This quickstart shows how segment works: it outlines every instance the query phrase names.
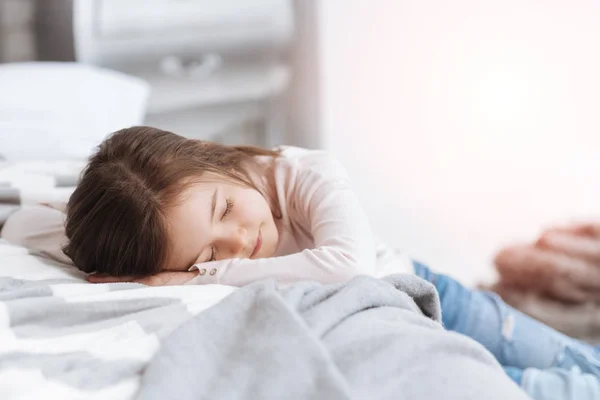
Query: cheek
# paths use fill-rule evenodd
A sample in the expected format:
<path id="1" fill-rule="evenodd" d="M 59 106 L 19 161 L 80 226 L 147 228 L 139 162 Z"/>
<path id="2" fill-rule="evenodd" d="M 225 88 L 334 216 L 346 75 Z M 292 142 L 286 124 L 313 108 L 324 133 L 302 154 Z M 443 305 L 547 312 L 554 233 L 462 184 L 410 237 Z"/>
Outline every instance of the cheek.
<path id="1" fill-rule="evenodd" d="M 249 227 L 254 219 L 253 215 L 256 213 L 253 210 L 252 205 L 247 202 L 240 199 L 235 199 L 235 205 L 231 213 L 228 217 L 226 217 L 225 221 L 239 225 Z"/>
<path id="2" fill-rule="evenodd" d="M 241 204 L 238 210 L 240 217 L 246 220 L 255 222 L 260 221 L 264 221 L 271 218 L 271 211 L 266 201 L 261 194 L 255 191 L 246 194 L 242 200 L 241 198 Z"/>

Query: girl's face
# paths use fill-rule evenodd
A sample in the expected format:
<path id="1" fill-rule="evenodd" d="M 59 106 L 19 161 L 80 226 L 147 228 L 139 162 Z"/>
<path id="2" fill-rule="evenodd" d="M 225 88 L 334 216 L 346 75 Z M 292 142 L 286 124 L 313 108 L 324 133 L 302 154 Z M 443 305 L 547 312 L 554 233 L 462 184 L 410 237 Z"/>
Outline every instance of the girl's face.
<path id="1" fill-rule="evenodd" d="M 205 262 L 235 258 L 249 258 L 254 259 L 270 257 L 275 254 L 279 238 L 277 226 L 268 203 L 261 193 L 254 189 L 242 186 L 213 175 L 214 179 L 210 178 L 199 183 L 192 185 L 180 195 L 179 202 L 167 212 L 168 235 L 171 251 L 164 270 L 187 271 L 192 265 Z"/>

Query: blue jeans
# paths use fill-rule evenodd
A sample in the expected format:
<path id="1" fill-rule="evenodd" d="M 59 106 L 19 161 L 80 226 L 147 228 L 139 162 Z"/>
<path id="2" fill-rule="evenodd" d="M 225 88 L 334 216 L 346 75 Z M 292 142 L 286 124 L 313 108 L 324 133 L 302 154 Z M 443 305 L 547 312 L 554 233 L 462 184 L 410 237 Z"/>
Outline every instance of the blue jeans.
<path id="1" fill-rule="evenodd" d="M 592 346 L 571 338 L 516 310 L 504 303 L 498 295 L 488 292 L 469 290 L 455 280 L 445 275 L 435 273 L 423 264 L 414 261 L 415 274 L 435 285 L 440 297 L 442 312 L 442 321 L 445 328 L 468 336 L 480 343 L 493 354 L 509 376 L 535 399 L 542 400 L 573 400 L 600 399 L 600 352 Z"/>

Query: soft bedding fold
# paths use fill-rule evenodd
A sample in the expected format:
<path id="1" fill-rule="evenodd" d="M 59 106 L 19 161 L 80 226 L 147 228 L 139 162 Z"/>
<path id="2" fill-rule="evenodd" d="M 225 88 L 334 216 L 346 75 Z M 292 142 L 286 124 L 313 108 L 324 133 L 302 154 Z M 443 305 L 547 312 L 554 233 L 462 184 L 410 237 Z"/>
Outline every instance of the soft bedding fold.
<path id="1" fill-rule="evenodd" d="M 434 287 L 414 276 L 396 275 L 380 280 L 364 276 L 358 277 L 346 284 L 323 285 L 309 282 L 299 283 L 280 291 L 273 281 L 264 281 L 244 287 L 221 302 L 182 325 L 167 339 L 145 372 L 137 400 L 170 399 L 186 400 L 199 399 L 361 399 L 462 400 L 527 399 L 526 395 L 508 378 L 492 356 L 481 346 L 470 339 L 444 330 L 439 322 L 439 303 Z"/>

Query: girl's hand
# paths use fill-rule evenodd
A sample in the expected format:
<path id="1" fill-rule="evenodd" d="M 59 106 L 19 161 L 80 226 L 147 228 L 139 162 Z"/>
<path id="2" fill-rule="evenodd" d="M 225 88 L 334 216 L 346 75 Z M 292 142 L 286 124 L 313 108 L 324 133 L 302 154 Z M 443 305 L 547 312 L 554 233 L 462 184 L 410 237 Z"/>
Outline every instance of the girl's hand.
<path id="1" fill-rule="evenodd" d="M 164 271 L 166 272 L 161 272 L 155 275 L 145 277 L 123 276 L 117 277 L 100 274 L 87 275 L 87 280 L 91 283 L 107 283 L 124 282 L 141 283 L 150 286 L 182 285 L 197 276 L 197 271 Z"/>

